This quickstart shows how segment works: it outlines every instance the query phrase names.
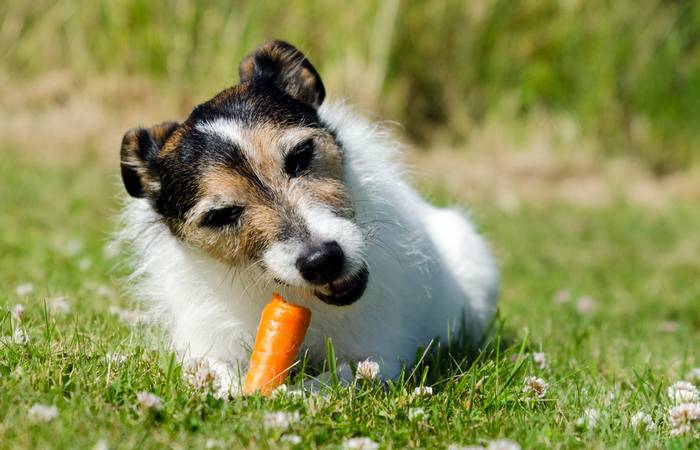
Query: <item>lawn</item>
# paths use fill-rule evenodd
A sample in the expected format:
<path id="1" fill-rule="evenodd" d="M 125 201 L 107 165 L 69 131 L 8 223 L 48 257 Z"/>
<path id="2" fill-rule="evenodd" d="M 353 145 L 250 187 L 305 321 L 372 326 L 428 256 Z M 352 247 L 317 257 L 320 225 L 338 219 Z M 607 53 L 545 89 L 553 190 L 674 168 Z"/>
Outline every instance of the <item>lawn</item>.
<path id="1" fill-rule="evenodd" d="M 468 363 L 459 352 L 442 353 L 388 386 L 367 382 L 329 388 L 324 395 L 237 398 L 222 402 L 183 383 L 178 359 L 150 342 L 148 330 L 125 323 L 114 310 L 133 308 L 122 287 L 128 268 L 108 244 L 122 192 L 116 170 L 108 170 L 89 159 L 57 166 L 33 161 L 5 148 L 0 161 L 0 250 L 2 265 L 0 272 L 0 381 L 0 448 L 184 448 L 339 448 L 346 439 L 365 436 L 387 448 L 445 448 L 451 445 L 487 445 L 495 439 L 507 438 L 526 448 L 690 448 L 699 446 L 698 430 L 675 437 L 671 432 L 667 388 L 700 364 L 700 278 L 698 274 L 700 207 L 680 202 L 652 212 L 620 201 L 602 208 L 584 208 L 563 204 L 549 204 L 504 211 L 484 202 L 472 205 L 472 215 L 494 246 L 503 271 L 501 306 L 490 348 Z M 153 392 L 161 399 L 161 411 L 140 411 L 136 393 Z M 523 390 L 526 377 L 540 377 L 549 387 L 541 398 Z M 421 187 L 440 204 L 451 196 L 432 180 L 421 180 Z M 56 405 L 57 416 L 48 422 L 30 408 L 35 404 Z M 274 426 L 267 412 L 291 412 L 289 428 Z M 640 410 L 648 414 L 656 427 L 630 426 L 630 418 Z M 11 308 L 18 303 L 26 308 L 20 321 L 12 318 Z M 414 395 L 419 385 L 431 385 L 433 395 Z M 27 342 L 10 337 L 17 326 L 26 332 Z M 533 355 L 537 352 L 545 355 L 546 365 Z"/>

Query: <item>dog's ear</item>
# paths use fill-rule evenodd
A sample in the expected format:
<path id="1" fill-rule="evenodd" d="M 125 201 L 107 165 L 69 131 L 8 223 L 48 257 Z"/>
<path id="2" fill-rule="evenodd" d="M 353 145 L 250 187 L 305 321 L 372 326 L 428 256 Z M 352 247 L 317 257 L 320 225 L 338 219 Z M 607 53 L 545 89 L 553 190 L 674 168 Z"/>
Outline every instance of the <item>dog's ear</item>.
<path id="1" fill-rule="evenodd" d="M 239 74 L 241 83 L 265 83 L 272 84 L 278 89 L 294 98 L 303 102 L 314 108 L 319 108 L 325 97 L 325 88 L 315 68 L 297 48 L 283 41 L 276 40 L 267 43 L 260 47 L 242 61 L 239 67 Z"/>
<path id="2" fill-rule="evenodd" d="M 123 138 L 121 146 L 121 173 L 123 182 L 128 193 L 133 197 L 140 198 L 158 193 L 160 186 L 158 173 L 155 163 L 156 156 L 165 143 L 179 125 L 177 122 L 167 122 L 148 128 L 135 128 L 127 131 Z"/>

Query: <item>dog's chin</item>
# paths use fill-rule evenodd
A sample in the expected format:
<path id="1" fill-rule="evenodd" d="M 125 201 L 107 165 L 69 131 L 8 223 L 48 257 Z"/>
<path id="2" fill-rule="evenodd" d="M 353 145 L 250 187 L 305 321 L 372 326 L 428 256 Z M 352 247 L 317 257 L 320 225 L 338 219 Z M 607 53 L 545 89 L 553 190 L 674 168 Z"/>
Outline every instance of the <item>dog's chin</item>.
<path id="1" fill-rule="evenodd" d="M 353 274 L 349 276 L 324 285 L 321 289 L 316 290 L 315 294 L 318 299 L 327 304 L 337 306 L 346 306 L 354 303 L 361 298 L 366 289 L 369 277 L 369 273 L 366 264 L 363 267 Z"/>

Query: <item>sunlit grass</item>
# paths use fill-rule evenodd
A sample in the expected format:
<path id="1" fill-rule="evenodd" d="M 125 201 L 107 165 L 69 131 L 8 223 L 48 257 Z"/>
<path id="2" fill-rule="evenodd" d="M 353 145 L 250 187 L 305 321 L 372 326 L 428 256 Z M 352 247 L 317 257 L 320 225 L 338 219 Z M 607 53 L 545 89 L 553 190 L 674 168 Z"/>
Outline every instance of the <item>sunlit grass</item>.
<path id="1" fill-rule="evenodd" d="M 696 229 L 700 216 L 694 205 L 680 205 L 655 214 L 621 204 L 601 209 L 584 209 L 558 205 L 507 212 L 477 204 L 472 213 L 493 244 L 504 272 L 501 310 L 488 351 L 467 359 L 456 349 L 428 359 L 389 386 L 367 383 L 331 387 L 326 397 L 237 398 L 225 403 L 190 388 L 182 380 L 179 360 L 146 337 L 144 328 L 132 328 L 110 312 L 110 307 L 132 308 L 120 287 L 127 270 L 107 247 L 120 188 L 111 175 L 86 163 L 57 169 L 8 157 L 0 161 L 0 250 L 4 267 L 0 274 L 0 335 L 9 337 L 17 326 L 25 330 L 30 340 L 24 345 L 5 340 L 0 346 L 0 448 L 90 448 L 102 439 L 112 448 L 204 447 L 208 444 L 252 448 L 292 447 L 282 436 L 299 435 L 302 447 L 336 447 L 348 438 L 364 436 L 391 448 L 444 448 L 451 444 L 486 444 L 495 438 L 509 438 L 525 448 L 685 448 L 698 444 L 691 435 L 670 437 L 666 388 L 700 363 L 695 344 L 700 338 L 700 290 L 696 262 L 681 250 L 699 245 Z M 266 426 L 266 412 L 299 412 L 299 419 L 284 430 Z M 46 423 L 29 421 L 28 411 L 36 403 L 57 406 L 58 417 Z M 152 392 L 161 399 L 161 411 L 142 413 L 137 405 L 138 392 Z M 650 415 L 658 427 L 655 431 L 635 430 L 626 424 L 640 409 Z M 522 391 L 527 376 L 541 377 L 550 387 L 541 399 Z M 70 312 L 50 311 L 51 298 L 67 295 Z M 600 411 L 598 423 L 590 429 L 579 419 L 591 408 Z M 22 320 L 13 319 L 9 310 L 18 302 L 26 306 Z M 432 386 L 432 395 L 416 396 L 413 390 L 420 385 Z M 443 203 L 451 194 L 430 188 L 435 199 Z M 548 363 L 543 367 L 534 359 L 533 352 L 543 352 Z M 582 308 L 582 297 L 588 297 L 593 307 Z"/>

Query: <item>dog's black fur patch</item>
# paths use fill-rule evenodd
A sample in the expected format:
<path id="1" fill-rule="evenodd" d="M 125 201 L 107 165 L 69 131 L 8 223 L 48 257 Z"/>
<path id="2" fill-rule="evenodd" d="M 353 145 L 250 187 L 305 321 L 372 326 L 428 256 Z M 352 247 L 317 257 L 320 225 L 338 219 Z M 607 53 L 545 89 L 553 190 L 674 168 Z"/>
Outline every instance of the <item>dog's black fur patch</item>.
<path id="1" fill-rule="evenodd" d="M 168 123 L 167 134 L 159 128 L 132 130 L 125 135 L 122 147 L 122 177 L 126 190 L 133 197 L 148 197 L 155 210 L 166 219 L 182 220 L 202 195 L 199 181 L 204 170 L 214 164 L 224 165 L 249 178 L 253 184 L 263 192 L 267 189 L 247 163 L 241 151 L 231 143 L 197 130 L 197 125 L 219 119 L 232 119 L 244 127 L 259 124 L 268 124 L 282 128 L 294 126 L 299 127 L 322 128 L 316 109 L 325 97 L 325 88 L 316 70 L 300 51 L 283 41 L 272 41 L 258 49 L 240 64 L 241 83 L 223 91 L 208 101 L 197 106 L 182 124 Z"/>

